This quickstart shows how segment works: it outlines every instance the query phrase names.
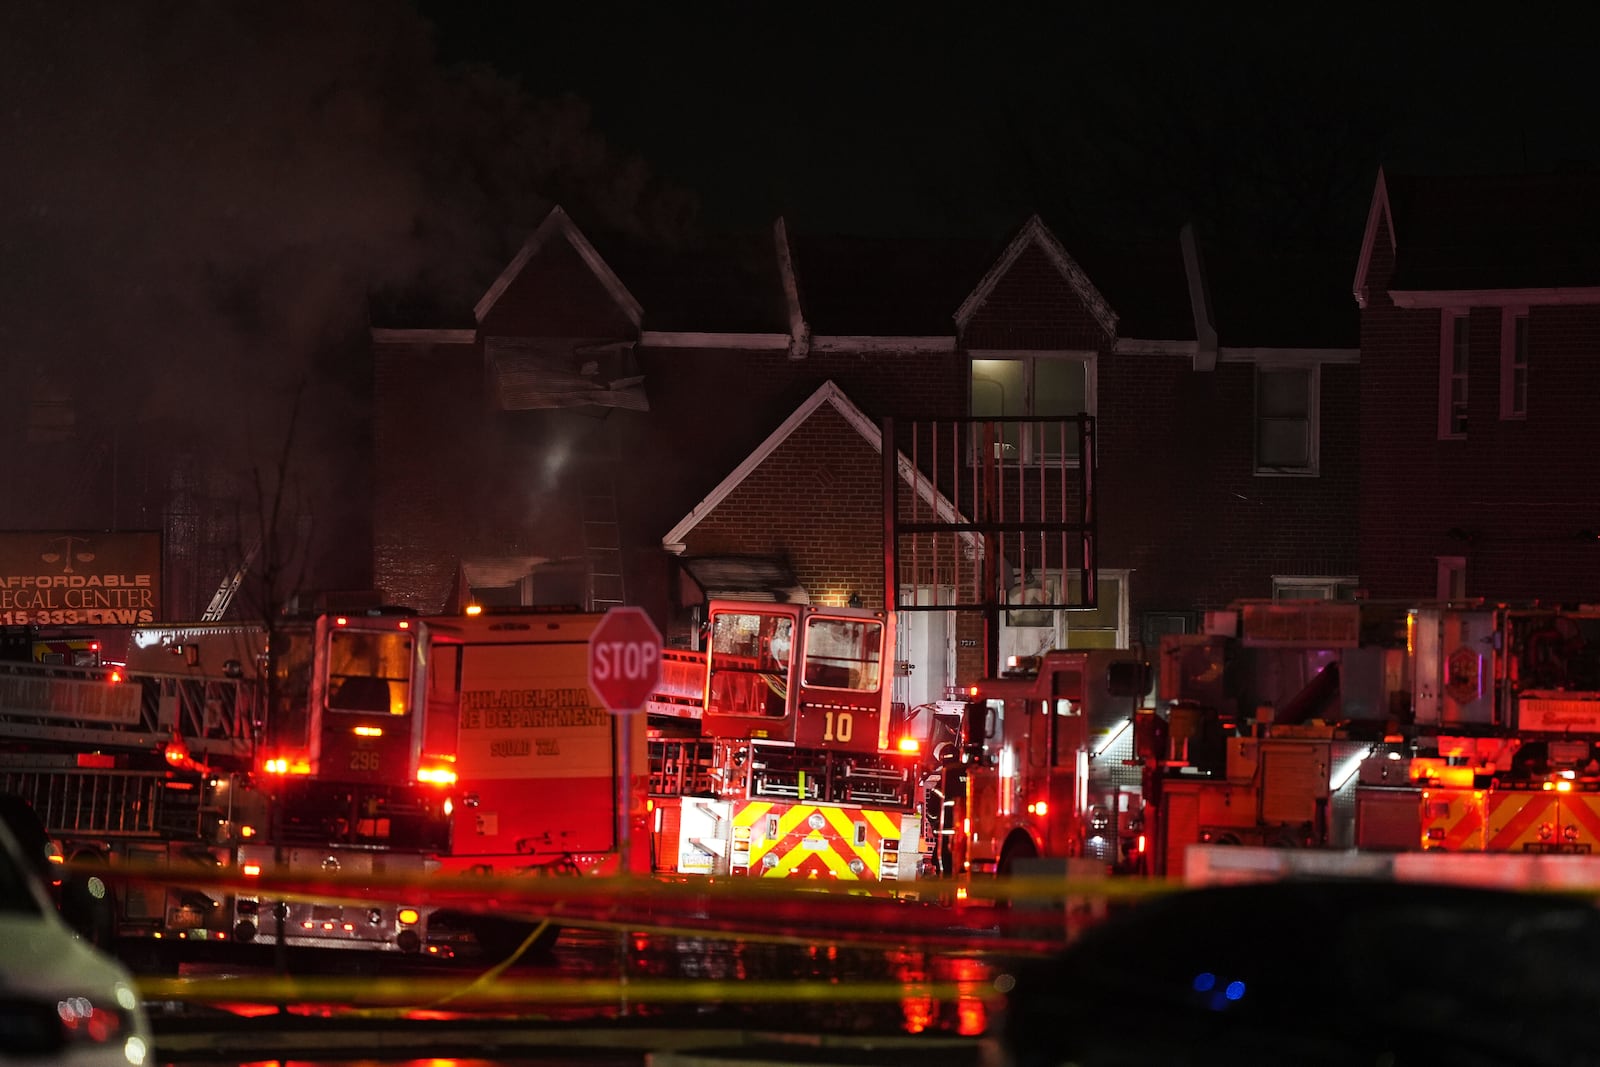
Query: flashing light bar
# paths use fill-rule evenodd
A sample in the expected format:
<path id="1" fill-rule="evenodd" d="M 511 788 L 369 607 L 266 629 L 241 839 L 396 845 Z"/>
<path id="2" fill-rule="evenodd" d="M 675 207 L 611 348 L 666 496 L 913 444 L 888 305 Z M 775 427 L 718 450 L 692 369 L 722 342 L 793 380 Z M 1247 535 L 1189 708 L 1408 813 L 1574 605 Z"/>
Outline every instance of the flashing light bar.
<path id="1" fill-rule="evenodd" d="M 373 738 L 383 737 L 383 730 L 381 727 L 367 726 L 357 726 L 353 728 L 353 733 L 357 736 Z"/>
<path id="2" fill-rule="evenodd" d="M 471 604 L 464 609 L 464 613 L 469 616 L 477 616 L 482 614 L 483 609 L 481 605 Z"/>
<path id="3" fill-rule="evenodd" d="M 417 773 L 417 781 L 438 785 L 454 785 L 458 779 L 455 771 L 447 767 L 421 767 Z"/>
<path id="4" fill-rule="evenodd" d="M 245 863 L 242 868 L 242 873 L 247 877 L 255 877 L 261 875 L 261 865 L 253 863 Z"/>
<path id="5" fill-rule="evenodd" d="M 266 760 L 263 765 L 265 773 L 280 775 L 294 774 L 298 775 L 310 773 L 309 763 L 302 761 L 298 761 L 292 764 L 286 759 L 280 758 Z"/>
<path id="6" fill-rule="evenodd" d="M 903 737 L 898 741 L 897 748 L 900 753 L 907 754 L 917 754 L 920 750 L 920 742 L 916 737 Z"/>
<path id="7" fill-rule="evenodd" d="M 334 621 L 334 625 L 342 627 L 347 626 L 349 621 L 347 617 L 343 616 L 337 616 Z"/>

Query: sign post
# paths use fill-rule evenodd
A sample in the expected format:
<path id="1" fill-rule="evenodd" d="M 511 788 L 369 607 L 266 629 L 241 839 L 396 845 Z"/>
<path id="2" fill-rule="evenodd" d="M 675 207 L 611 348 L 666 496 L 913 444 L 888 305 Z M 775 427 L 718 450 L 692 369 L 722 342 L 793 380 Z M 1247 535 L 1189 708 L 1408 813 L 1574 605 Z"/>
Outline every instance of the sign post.
<path id="1" fill-rule="evenodd" d="M 625 606 L 609 610 L 593 631 L 589 642 L 588 681 L 597 698 L 615 715 L 631 716 L 640 713 L 660 681 L 662 636 L 648 615 L 641 608 Z M 624 875 L 631 873 L 634 802 L 632 758 L 634 723 L 624 722 L 620 731 L 618 770 L 619 847 Z"/>

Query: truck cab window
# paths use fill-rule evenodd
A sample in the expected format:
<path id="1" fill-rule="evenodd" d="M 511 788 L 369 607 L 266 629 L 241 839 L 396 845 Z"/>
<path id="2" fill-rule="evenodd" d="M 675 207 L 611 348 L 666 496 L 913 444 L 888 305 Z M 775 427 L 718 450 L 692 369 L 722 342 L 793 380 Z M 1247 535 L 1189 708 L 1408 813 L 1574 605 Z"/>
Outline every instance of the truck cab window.
<path id="1" fill-rule="evenodd" d="M 710 709 L 724 714 L 782 716 L 786 715 L 793 640 L 793 619 L 786 615 L 751 612 L 718 612 L 713 617 L 710 640 Z"/>
<path id="2" fill-rule="evenodd" d="M 334 710 L 404 715 L 408 712 L 407 686 L 411 657 L 411 637 L 397 633 L 385 634 L 337 631 L 331 635 L 327 707 Z"/>
<path id="3" fill-rule="evenodd" d="M 875 622 L 828 618 L 814 618 L 809 621 L 806 634 L 804 680 L 806 685 L 865 691 L 878 690 L 880 682 L 882 626 Z"/>

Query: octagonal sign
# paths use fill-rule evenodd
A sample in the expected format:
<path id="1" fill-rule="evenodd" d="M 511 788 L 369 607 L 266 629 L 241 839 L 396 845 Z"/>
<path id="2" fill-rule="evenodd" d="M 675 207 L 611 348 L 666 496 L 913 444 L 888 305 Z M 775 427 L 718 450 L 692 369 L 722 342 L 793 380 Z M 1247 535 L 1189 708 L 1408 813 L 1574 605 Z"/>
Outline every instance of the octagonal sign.
<path id="1" fill-rule="evenodd" d="M 1450 653 L 1446 661 L 1445 693 L 1453 700 L 1460 704 L 1470 703 L 1478 698 L 1482 693 L 1481 658 L 1473 649 L 1463 646 Z"/>
<path id="2" fill-rule="evenodd" d="M 660 679 L 662 638 L 654 623 L 642 609 L 624 606 L 610 609 L 596 627 L 589 640 L 588 683 L 604 705 L 614 713 L 629 713 L 641 710 L 657 687 Z"/>

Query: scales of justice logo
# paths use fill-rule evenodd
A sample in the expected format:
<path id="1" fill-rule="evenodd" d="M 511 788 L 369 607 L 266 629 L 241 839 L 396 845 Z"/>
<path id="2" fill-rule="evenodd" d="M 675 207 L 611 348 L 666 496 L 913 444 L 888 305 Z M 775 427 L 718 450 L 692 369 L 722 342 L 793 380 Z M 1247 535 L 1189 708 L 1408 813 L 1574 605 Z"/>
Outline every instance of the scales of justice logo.
<path id="1" fill-rule="evenodd" d="M 96 555 L 91 549 L 90 538 L 68 535 L 52 539 L 47 544 L 47 550 L 41 553 L 40 558 L 43 562 L 53 565 L 60 564 L 62 574 L 75 574 L 73 563 L 86 564 L 95 561 Z"/>

